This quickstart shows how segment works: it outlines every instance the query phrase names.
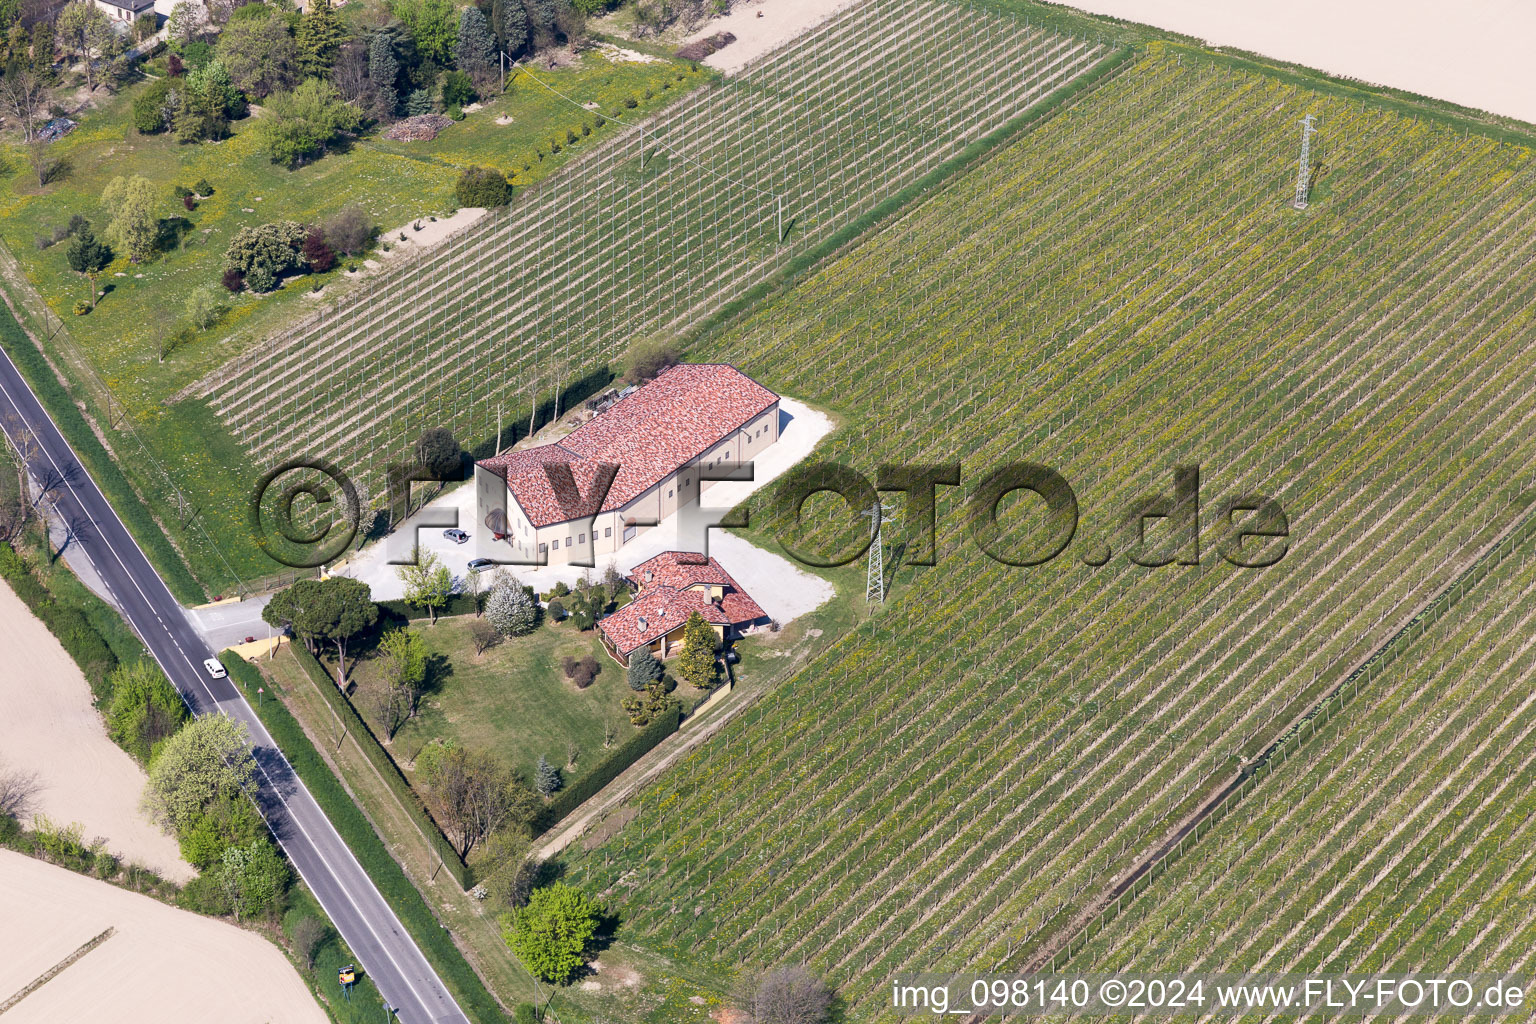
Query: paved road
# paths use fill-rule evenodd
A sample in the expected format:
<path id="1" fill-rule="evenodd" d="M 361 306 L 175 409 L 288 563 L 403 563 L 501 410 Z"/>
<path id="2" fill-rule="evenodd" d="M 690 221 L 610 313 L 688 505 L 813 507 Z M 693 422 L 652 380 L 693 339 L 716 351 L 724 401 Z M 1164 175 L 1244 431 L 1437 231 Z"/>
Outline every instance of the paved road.
<path id="1" fill-rule="evenodd" d="M 0 426 L 15 445 L 23 429 L 35 440 L 28 464 L 37 479 L 53 485 L 55 506 L 71 530 L 75 552 L 87 558 L 132 626 L 196 714 L 221 713 L 247 726 L 258 764 L 258 802 L 275 836 L 367 972 L 405 1024 L 467 1023 L 467 1019 L 231 681 L 209 678 L 201 663 L 212 654 L 24 381 L 7 355 L 0 351 Z"/>

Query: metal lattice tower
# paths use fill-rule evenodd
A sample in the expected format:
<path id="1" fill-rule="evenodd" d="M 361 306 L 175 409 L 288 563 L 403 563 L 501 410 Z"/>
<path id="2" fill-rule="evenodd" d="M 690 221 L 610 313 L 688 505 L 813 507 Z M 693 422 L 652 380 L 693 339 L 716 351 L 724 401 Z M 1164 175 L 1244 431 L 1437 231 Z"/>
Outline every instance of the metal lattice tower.
<path id="1" fill-rule="evenodd" d="M 882 524 L 894 521 L 878 498 L 870 509 L 860 514 L 870 518 L 872 538 L 869 552 L 866 599 L 870 603 L 883 603 L 885 593 L 883 567 L 883 537 Z"/>
<path id="2" fill-rule="evenodd" d="M 1293 205 L 1298 210 L 1307 208 L 1310 179 L 1310 140 L 1316 130 L 1313 124 L 1314 115 L 1308 114 L 1299 122 L 1302 126 L 1302 137 L 1295 196 Z"/>

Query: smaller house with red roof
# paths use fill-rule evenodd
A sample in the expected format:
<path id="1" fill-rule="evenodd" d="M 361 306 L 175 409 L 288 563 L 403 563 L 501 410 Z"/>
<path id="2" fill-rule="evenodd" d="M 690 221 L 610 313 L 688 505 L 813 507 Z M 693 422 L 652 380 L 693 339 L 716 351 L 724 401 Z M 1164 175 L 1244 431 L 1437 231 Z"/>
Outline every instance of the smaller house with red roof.
<path id="1" fill-rule="evenodd" d="M 750 628 L 769 621 L 763 610 L 714 559 L 687 552 L 667 551 L 637 565 L 628 577 L 638 590 L 635 600 L 599 621 L 598 628 L 607 649 L 622 664 L 628 665 L 629 656 L 642 647 L 649 647 L 657 657 L 664 658 L 682 642 L 683 628 L 691 615 L 697 612 L 714 628 L 722 643 L 737 638 Z"/>
<path id="2" fill-rule="evenodd" d="M 477 463 L 475 472 L 480 518 L 496 539 L 512 545 L 517 560 L 526 564 L 591 563 L 596 556 L 616 551 L 645 529 L 645 524 L 659 522 L 696 499 L 713 482 L 700 480 L 700 470 L 751 460 L 779 438 L 779 396 L 727 364 L 681 364 L 670 367 L 555 443 L 500 454 Z"/>

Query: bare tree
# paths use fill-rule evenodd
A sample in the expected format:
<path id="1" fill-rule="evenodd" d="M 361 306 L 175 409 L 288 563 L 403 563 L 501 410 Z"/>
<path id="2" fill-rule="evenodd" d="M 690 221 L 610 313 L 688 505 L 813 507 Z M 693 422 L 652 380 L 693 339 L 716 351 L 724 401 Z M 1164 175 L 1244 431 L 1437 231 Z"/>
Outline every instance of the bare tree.
<path id="1" fill-rule="evenodd" d="M 46 186 L 58 175 L 61 169 L 61 161 L 53 157 L 47 140 L 39 136 L 35 136 L 27 142 L 28 160 L 36 178 L 39 188 Z"/>
<path id="2" fill-rule="evenodd" d="M 37 794 L 42 787 L 36 773 L 17 768 L 7 768 L 0 765 L 0 814 L 8 815 L 19 819 L 29 813 L 33 805 Z"/>
<path id="3" fill-rule="evenodd" d="M 313 968 L 318 947 L 327 937 L 329 930 L 319 918 L 312 916 L 307 916 L 299 919 L 294 926 L 292 932 L 292 941 L 295 953 L 301 958 L 307 968 Z"/>
<path id="4" fill-rule="evenodd" d="M 824 982 L 800 965 L 774 969 L 758 976 L 746 978 L 736 1000 L 739 1010 L 749 1024 L 823 1024 L 831 1018 L 832 992 Z"/>
<path id="5" fill-rule="evenodd" d="M 343 99 L 365 109 L 369 109 L 371 85 L 368 75 L 368 57 L 366 48 L 360 41 L 352 40 L 343 45 L 338 53 L 332 76 Z"/>
<path id="6" fill-rule="evenodd" d="M 514 778 L 504 763 L 488 752 L 467 750 L 463 748 L 433 745 L 418 760 L 418 776 L 427 784 L 429 797 L 437 819 L 448 834 L 460 856 L 466 859 L 476 845 L 501 829 L 521 823 L 525 827 L 533 821 L 538 801 L 528 787 Z"/>
<path id="7" fill-rule="evenodd" d="M 470 636 L 476 655 L 481 655 L 497 642 L 500 636 L 499 631 L 487 620 L 483 618 L 478 618 L 470 624 Z"/>
<path id="8" fill-rule="evenodd" d="M 31 143 L 34 139 L 36 124 L 42 112 L 46 110 L 48 88 L 42 78 L 32 68 L 20 67 L 5 74 L 0 80 L 0 95 L 8 111 L 14 115 L 23 127 L 24 141 Z"/>

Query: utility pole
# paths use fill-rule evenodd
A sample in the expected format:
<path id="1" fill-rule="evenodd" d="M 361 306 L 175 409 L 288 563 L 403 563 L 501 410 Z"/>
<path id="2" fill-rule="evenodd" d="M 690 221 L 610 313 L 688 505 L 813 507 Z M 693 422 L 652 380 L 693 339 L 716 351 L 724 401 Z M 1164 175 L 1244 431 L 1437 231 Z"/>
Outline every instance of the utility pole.
<path id="1" fill-rule="evenodd" d="M 1310 140 L 1316 130 L 1313 124 L 1314 115 L 1308 114 L 1301 120 L 1302 130 L 1302 138 L 1295 195 L 1293 206 L 1299 210 L 1307 209 L 1311 170 L 1309 161 L 1310 151 Z"/>
<path id="2" fill-rule="evenodd" d="M 870 509 L 859 514 L 870 518 L 872 537 L 868 563 L 866 599 L 868 603 L 883 603 L 885 594 L 883 568 L 883 524 L 892 520 L 881 502 L 877 499 Z"/>

